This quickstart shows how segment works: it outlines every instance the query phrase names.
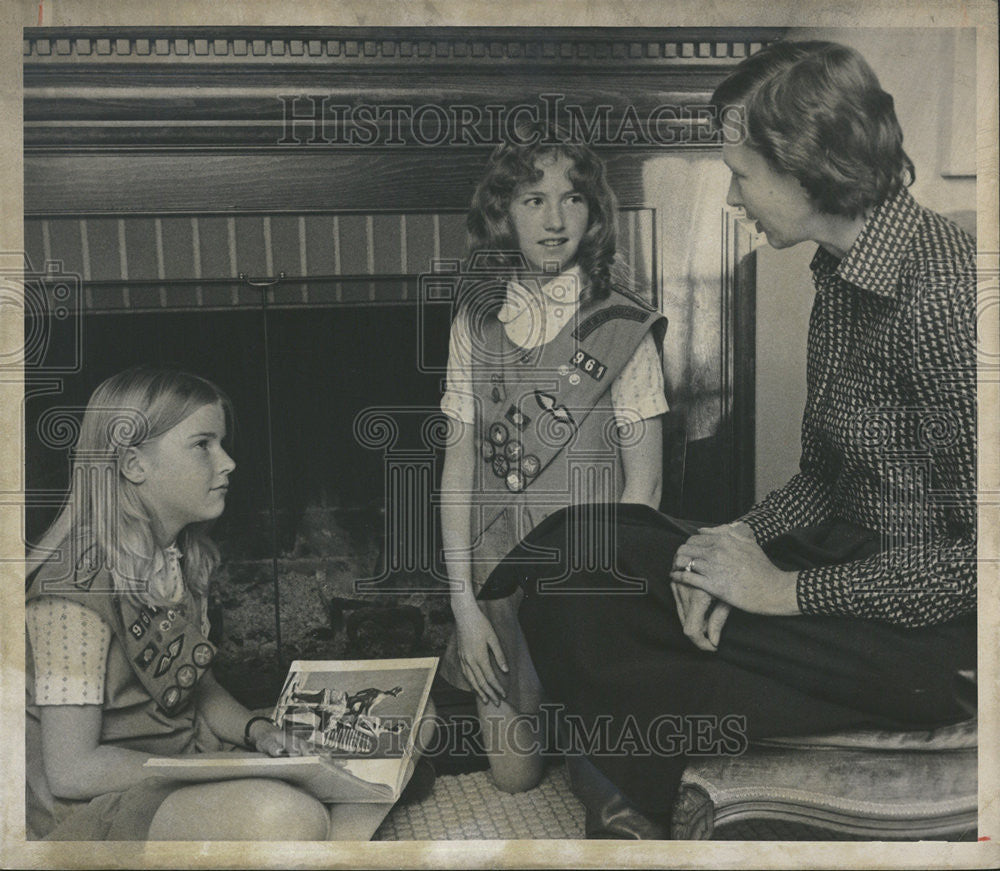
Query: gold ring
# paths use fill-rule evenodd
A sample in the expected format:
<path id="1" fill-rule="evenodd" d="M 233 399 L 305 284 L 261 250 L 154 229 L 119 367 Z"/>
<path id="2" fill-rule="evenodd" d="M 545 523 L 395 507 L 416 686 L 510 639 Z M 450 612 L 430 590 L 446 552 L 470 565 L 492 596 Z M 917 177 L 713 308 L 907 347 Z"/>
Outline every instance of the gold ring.
<path id="1" fill-rule="evenodd" d="M 683 572 L 692 572 L 693 570 L 692 568 L 694 560 L 692 557 L 684 567 Z"/>

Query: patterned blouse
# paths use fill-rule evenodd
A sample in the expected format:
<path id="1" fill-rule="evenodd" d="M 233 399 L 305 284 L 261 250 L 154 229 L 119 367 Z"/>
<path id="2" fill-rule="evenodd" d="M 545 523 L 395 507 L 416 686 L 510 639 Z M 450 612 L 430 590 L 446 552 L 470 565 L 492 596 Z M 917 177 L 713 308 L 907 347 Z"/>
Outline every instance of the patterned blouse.
<path id="1" fill-rule="evenodd" d="M 801 612 L 871 618 L 911 627 L 941 623 L 976 609 L 976 249 L 972 239 L 944 218 L 919 206 L 905 189 L 876 208 L 852 248 L 841 261 L 820 247 L 811 264 L 817 291 L 810 319 L 807 362 L 807 397 L 803 423 L 800 472 L 743 516 L 761 545 L 790 529 L 841 519 L 881 533 L 883 552 L 865 560 L 801 571 L 796 591 Z"/>
<path id="2" fill-rule="evenodd" d="M 33 656 L 36 705 L 99 705 L 103 703 L 107 656 L 112 638 L 112 630 L 97 613 L 77 602 L 55 596 L 40 596 L 29 601 L 26 606 L 27 634 Z M 183 555 L 172 545 L 155 553 L 150 588 L 157 597 L 167 601 L 180 602 L 184 594 L 184 584 L 179 562 Z M 201 630 L 207 637 L 210 627 L 207 615 L 207 600 L 202 597 Z"/>

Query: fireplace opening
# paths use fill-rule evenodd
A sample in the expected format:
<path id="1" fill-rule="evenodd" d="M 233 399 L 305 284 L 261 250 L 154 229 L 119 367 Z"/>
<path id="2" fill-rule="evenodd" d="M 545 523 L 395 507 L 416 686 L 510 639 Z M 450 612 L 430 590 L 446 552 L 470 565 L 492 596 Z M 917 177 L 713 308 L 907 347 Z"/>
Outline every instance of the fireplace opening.
<path id="1" fill-rule="evenodd" d="M 59 408 L 79 417 L 93 388 L 108 375 L 140 364 L 177 366 L 212 379 L 232 398 L 236 417 L 228 446 L 237 464 L 224 513 L 212 531 L 225 557 L 215 588 L 214 616 L 225 618 L 218 666 L 220 673 L 247 678 L 243 697 L 251 702 L 257 685 L 280 679 L 289 661 L 298 658 L 335 658 L 347 655 L 400 655 L 440 653 L 451 617 L 445 588 L 430 573 L 397 572 L 382 583 L 360 590 L 357 582 L 386 575 L 386 451 L 357 437 L 356 420 L 366 410 L 383 409 L 399 422 L 398 447 L 417 445 L 426 419 L 438 413 L 451 322 L 444 308 L 418 312 L 416 304 L 368 304 L 318 308 L 83 315 L 84 372 L 64 377 L 61 391 L 31 396 L 26 401 L 27 434 L 27 482 L 30 492 L 64 493 L 69 477 L 69 446 L 40 436 L 39 430 Z M 54 505 L 30 507 L 26 517 L 26 540 L 36 540 L 56 513 Z M 363 617 L 372 609 L 397 609 L 395 618 L 384 617 L 387 638 L 374 638 Z M 435 488 L 440 476 L 440 453 L 423 445 L 423 463 L 433 470 Z M 424 521 L 438 527 L 437 513 L 428 498 Z M 268 365 L 265 369 L 264 321 L 266 317 Z"/>

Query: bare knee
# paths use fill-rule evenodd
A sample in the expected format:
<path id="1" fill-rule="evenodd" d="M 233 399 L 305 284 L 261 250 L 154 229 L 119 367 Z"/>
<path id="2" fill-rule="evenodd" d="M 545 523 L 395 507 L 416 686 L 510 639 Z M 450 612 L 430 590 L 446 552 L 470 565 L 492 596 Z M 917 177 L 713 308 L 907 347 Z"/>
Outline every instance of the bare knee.
<path id="1" fill-rule="evenodd" d="M 508 751 L 504 753 L 491 754 L 489 758 L 492 778 L 495 786 L 502 791 L 508 793 L 518 793 L 527 791 L 537 786 L 542 779 L 544 763 L 540 755 L 536 753 L 531 755 L 522 756 L 514 755 Z"/>
<path id="2" fill-rule="evenodd" d="M 153 819 L 148 836 L 150 840 L 244 840 L 267 841 L 290 840 L 324 840 L 328 834 L 329 817 L 326 807 L 313 797 L 282 781 L 265 779 L 244 779 L 221 783 L 205 784 L 179 789 L 165 800 Z"/>
<path id="3" fill-rule="evenodd" d="M 483 740 L 487 750 L 494 784 L 502 791 L 509 793 L 524 792 L 537 786 L 543 775 L 544 761 L 541 755 L 541 728 L 536 716 L 520 714 L 503 701 L 499 707 L 488 708 L 482 705 L 479 709 Z"/>
<path id="4" fill-rule="evenodd" d="M 267 841 L 274 840 L 296 840 L 300 841 L 323 840 L 327 837 L 329 825 L 329 814 L 325 805 L 307 793 L 281 781 L 267 781 L 265 790 L 254 789 L 253 799 L 255 806 L 252 816 L 252 833 L 247 839 Z"/>
<path id="5" fill-rule="evenodd" d="M 417 726 L 414 745 L 418 753 L 424 753 L 429 748 L 433 747 L 437 731 L 437 711 L 432 699 L 428 698 L 424 713 Z"/>

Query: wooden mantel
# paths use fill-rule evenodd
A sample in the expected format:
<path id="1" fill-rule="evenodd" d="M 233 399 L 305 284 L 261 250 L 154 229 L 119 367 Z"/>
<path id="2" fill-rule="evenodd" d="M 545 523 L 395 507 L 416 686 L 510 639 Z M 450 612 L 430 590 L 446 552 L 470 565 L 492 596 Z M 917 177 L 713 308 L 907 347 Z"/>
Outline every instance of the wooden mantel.
<path id="1" fill-rule="evenodd" d="M 712 89 L 733 65 L 784 31 L 770 28 L 29 28 L 23 33 L 25 200 L 28 215 L 329 208 L 329 193 L 316 179 L 340 178 L 340 208 L 368 208 L 372 198 L 365 181 L 373 175 L 398 189 L 397 206 L 411 209 L 432 199 L 441 205 L 443 174 L 451 174 L 459 208 L 486 155 L 518 112 L 533 111 L 581 131 L 612 162 L 668 148 L 718 147 L 704 108 Z M 619 193 L 624 202 L 638 198 L 625 185 Z"/>
<path id="2" fill-rule="evenodd" d="M 170 147 L 234 148 L 339 147 L 339 141 L 291 141 L 282 133 L 288 114 L 308 115 L 318 110 L 308 101 L 292 108 L 288 101 L 296 97 L 325 98 L 331 139 L 337 126 L 347 124 L 335 108 L 355 110 L 364 103 L 378 110 L 358 119 L 366 128 L 407 125 L 404 108 L 426 107 L 422 124 L 428 133 L 438 119 L 437 108 L 470 107 L 471 112 L 488 106 L 538 103 L 541 94 L 581 108 L 589 120 L 597 106 L 606 106 L 612 130 L 628 111 L 644 126 L 659 107 L 672 107 L 681 117 L 685 108 L 704 104 L 713 87 L 733 64 L 783 33 L 775 28 L 606 28 L 552 29 L 502 28 L 28 28 L 24 38 L 25 146 L 28 154 L 51 150 Z M 382 135 L 348 144 L 381 147 L 403 146 L 408 130 L 398 137 Z M 664 109 L 656 118 L 661 146 L 667 131 L 687 120 Z M 466 136 L 446 144 L 472 144 Z"/>

